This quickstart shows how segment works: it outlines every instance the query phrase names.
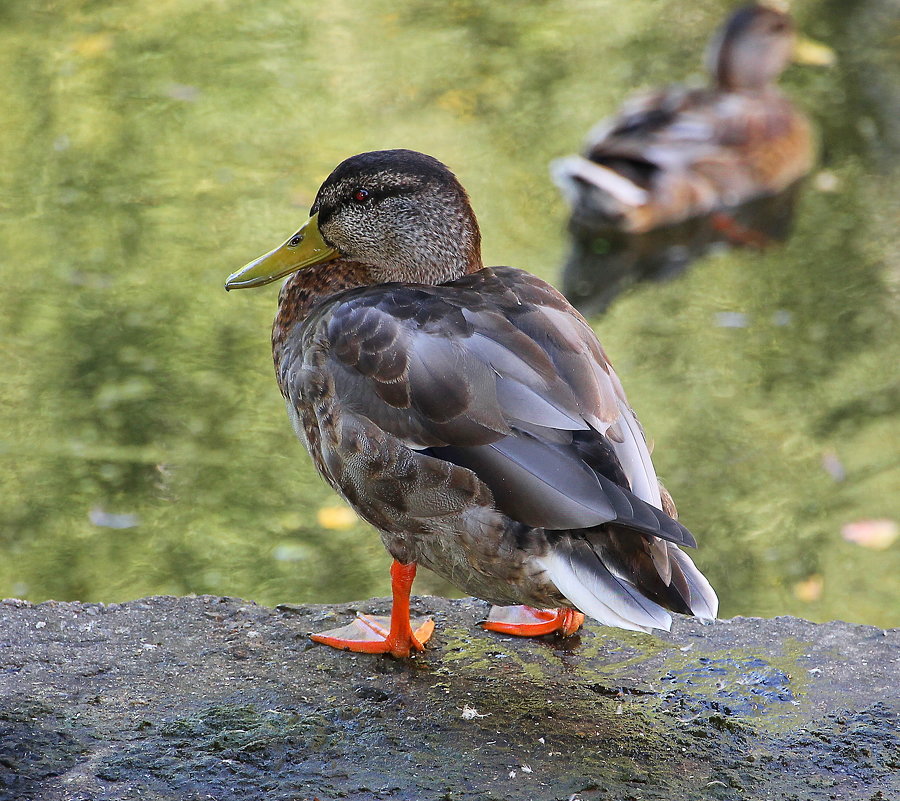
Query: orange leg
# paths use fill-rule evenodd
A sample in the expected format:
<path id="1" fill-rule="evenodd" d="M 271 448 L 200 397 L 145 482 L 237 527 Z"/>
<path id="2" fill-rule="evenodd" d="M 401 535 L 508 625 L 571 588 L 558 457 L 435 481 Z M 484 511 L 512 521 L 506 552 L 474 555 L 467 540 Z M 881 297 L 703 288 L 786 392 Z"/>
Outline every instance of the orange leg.
<path id="1" fill-rule="evenodd" d="M 585 618 L 583 614 L 572 608 L 561 608 L 553 610 L 546 610 L 525 606 L 511 606 L 507 607 L 493 606 L 487 620 L 482 625 L 489 630 L 521 636 L 536 636 L 558 631 L 563 636 L 574 634 L 584 622 Z"/>
<path id="2" fill-rule="evenodd" d="M 404 565 L 395 560 L 391 567 L 393 603 L 390 618 L 368 615 L 360 615 L 348 626 L 309 635 L 316 642 L 329 645 L 339 649 L 367 653 L 389 653 L 396 657 L 408 657 L 413 650 L 421 651 L 434 630 L 434 621 L 428 618 L 420 618 L 415 621 L 415 630 L 410 616 L 410 593 L 416 572 L 416 563 Z"/>
<path id="3" fill-rule="evenodd" d="M 740 246 L 752 247 L 763 249 L 771 244 L 772 240 L 763 232 L 741 225 L 731 216 L 722 212 L 714 212 L 710 217 L 713 227 L 720 232 L 733 244 Z"/>

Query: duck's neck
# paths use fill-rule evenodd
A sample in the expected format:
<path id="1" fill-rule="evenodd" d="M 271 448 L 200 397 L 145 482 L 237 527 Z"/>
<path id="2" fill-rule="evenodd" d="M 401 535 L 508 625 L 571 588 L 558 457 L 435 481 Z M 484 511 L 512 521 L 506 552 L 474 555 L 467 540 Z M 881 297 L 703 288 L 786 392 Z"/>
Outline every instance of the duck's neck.
<path id="1" fill-rule="evenodd" d="M 273 347 L 277 356 L 292 328 L 306 319 L 314 307 L 331 296 L 346 290 L 393 281 L 402 281 L 414 283 L 439 284 L 446 283 L 483 268 L 476 228 L 476 236 L 455 262 L 431 266 L 419 264 L 415 269 L 404 270 L 402 265 L 386 274 L 374 267 L 347 259 L 340 259 L 303 269 L 290 276 L 284 284 L 279 294 L 279 305 L 273 325 L 272 336 Z"/>
<path id="2" fill-rule="evenodd" d="M 773 51 L 760 52 L 742 42 L 733 43 L 725 42 L 711 51 L 710 64 L 713 86 L 720 91 L 759 94 L 774 90 L 776 81 L 787 65 L 787 55 Z"/>
<path id="3" fill-rule="evenodd" d="M 714 88 L 721 92 L 752 94 L 760 94 L 777 92 L 776 85 L 765 76 L 748 75 L 734 69 L 732 65 L 726 63 L 722 65 L 713 77 L 712 83 Z"/>
<path id="4" fill-rule="evenodd" d="M 282 341 L 292 327 L 306 319 L 313 307 L 330 296 L 342 291 L 371 283 L 367 266 L 354 262 L 343 260 L 337 260 L 308 267 L 291 275 L 284 284 L 279 294 L 279 304 L 273 327 L 273 342 Z"/>
<path id="5" fill-rule="evenodd" d="M 477 271 L 483 268 L 480 250 L 480 236 L 477 227 L 467 231 L 465 236 L 440 239 L 436 237 L 424 243 L 418 243 L 415 250 L 398 247 L 390 256 L 389 266 L 384 267 L 376 265 L 366 266 L 367 279 L 362 283 L 371 285 L 392 282 L 415 283 L 433 285 L 440 285 Z"/>

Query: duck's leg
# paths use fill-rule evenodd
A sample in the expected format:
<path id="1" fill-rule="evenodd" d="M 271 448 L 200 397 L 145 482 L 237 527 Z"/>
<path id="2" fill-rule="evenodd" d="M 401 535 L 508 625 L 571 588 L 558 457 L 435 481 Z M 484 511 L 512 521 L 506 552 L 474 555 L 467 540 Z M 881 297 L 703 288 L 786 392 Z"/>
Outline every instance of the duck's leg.
<path id="1" fill-rule="evenodd" d="M 741 224 L 732 216 L 723 212 L 713 212 L 710 217 L 713 228 L 723 234 L 729 242 L 735 245 L 763 249 L 771 245 L 773 240 L 763 232 Z"/>
<path id="2" fill-rule="evenodd" d="M 538 609 L 525 605 L 520 606 L 492 606 L 487 620 L 482 624 L 484 628 L 497 632 L 522 636 L 537 636 L 559 631 L 563 637 L 573 634 L 584 624 L 585 616 L 573 608 L 562 608 L 551 610 Z"/>
<path id="3" fill-rule="evenodd" d="M 421 651 L 434 630 L 434 622 L 429 618 L 417 618 L 414 622 L 410 618 L 410 593 L 416 572 L 416 562 L 404 565 L 395 560 L 390 569 L 392 584 L 393 603 L 390 617 L 367 615 L 360 615 L 348 626 L 309 635 L 316 642 L 329 645 L 339 649 L 367 653 L 389 653 L 396 657 L 408 657 L 413 650 Z"/>

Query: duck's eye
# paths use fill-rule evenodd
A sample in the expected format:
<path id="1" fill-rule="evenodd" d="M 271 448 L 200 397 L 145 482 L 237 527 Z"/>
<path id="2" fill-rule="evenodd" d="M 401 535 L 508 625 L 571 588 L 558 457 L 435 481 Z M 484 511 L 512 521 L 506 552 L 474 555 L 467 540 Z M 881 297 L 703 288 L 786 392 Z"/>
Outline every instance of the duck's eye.
<path id="1" fill-rule="evenodd" d="M 367 190 L 362 188 L 359 188 L 354 191 L 352 196 L 354 201 L 358 203 L 363 203 L 369 198 L 370 194 Z"/>
<path id="2" fill-rule="evenodd" d="M 297 234 L 289 240 L 288 245 L 290 247 L 297 247 L 302 243 L 303 239 L 303 234 Z"/>

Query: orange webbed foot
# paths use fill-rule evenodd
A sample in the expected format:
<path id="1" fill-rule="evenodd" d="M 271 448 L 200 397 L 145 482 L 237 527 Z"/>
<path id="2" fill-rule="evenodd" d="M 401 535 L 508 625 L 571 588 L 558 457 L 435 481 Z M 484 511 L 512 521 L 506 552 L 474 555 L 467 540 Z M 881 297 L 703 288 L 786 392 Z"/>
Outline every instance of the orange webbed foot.
<path id="1" fill-rule="evenodd" d="M 734 245 L 763 249 L 771 245 L 773 241 L 769 236 L 762 232 L 741 224 L 730 215 L 723 212 L 714 212 L 710 217 L 713 228 L 721 233 Z"/>
<path id="2" fill-rule="evenodd" d="M 351 623 L 342 627 L 310 635 L 313 640 L 339 649 L 365 653 L 389 653 L 396 657 L 408 657 L 414 651 L 423 651 L 425 642 L 431 637 L 435 623 L 429 618 L 410 619 L 410 594 L 416 571 L 416 563 L 403 564 L 395 560 L 391 567 L 393 603 L 390 617 L 367 615 L 360 615 Z"/>
<path id="3" fill-rule="evenodd" d="M 529 606 L 493 606 L 486 621 L 481 625 L 488 630 L 519 636 L 537 636 L 559 631 L 562 636 L 574 634 L 584 622 L 585 618 L 583 614 L 571 608 L 563 608 L 552 610 L 537 609 Z"/>
<path id="4" fill-rule="evenodd" d="M 414 651 L 423 651 L 425 642 L 430 638 L 434 630 L 434 621 L 427 617 L 408 619 L 406 626 L 401 626 L 399 631 L 391 633 L 391 616 L 358 615 L 349 625 L 309 635 L 313 641 L 343 650 L 365 653 L 389 653 L 396 657 L 407 657 Z"/>

